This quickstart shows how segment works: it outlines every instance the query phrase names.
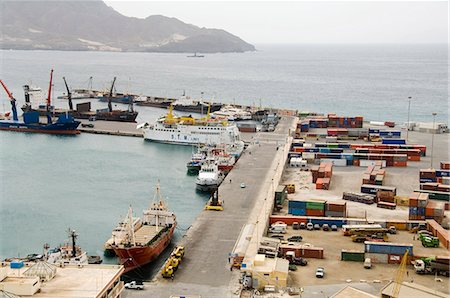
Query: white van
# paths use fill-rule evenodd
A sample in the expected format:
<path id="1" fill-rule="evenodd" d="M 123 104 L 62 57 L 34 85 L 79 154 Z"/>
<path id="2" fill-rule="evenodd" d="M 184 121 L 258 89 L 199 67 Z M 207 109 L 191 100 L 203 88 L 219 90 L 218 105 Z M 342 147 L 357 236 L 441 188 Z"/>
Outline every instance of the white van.
<path id="1" fill-rule="evenodd" d="M 273 224 L 269 229 L 269 232 L 272 233 L 280 233 L 284 234 L 286 233 L 287 225 L 288 224 L 284 224 L 278 223 L 277 224 Z"/>
<path id="2" fill-rule="evenodd" d="M 364 268 L 367 269 L 371 269 L 372 265 L 371 264 L 371 258 L 365 258 L 364 264 Z"/>

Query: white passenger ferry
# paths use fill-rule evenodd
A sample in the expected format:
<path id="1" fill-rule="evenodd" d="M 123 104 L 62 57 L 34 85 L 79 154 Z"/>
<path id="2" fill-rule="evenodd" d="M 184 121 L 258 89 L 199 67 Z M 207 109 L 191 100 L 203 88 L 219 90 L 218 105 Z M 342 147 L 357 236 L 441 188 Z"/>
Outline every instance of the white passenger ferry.
<path id="1" fill-rule="evenodd" d="M 194 144 L 206 144 L 210 145 L 223 144 L 235 144 L 240 143 L 240 134 L 236 125 L 230 125 L 225 121 L 220 121 L 209 118 L 209 112 L 207 117 L 201 119 L 197 119 L 192 117 L 175 117 L 172 113 L 172 108 L 170 105 L 169 109 L 169 113 L 165 116 L 157 120 L 153 125 L 146 123 L 141 124 L 136 127 L 143 129 L 144 135 L 144 139 L 154 141 L 166 143 L 185 144 L 185 145 Z"/>

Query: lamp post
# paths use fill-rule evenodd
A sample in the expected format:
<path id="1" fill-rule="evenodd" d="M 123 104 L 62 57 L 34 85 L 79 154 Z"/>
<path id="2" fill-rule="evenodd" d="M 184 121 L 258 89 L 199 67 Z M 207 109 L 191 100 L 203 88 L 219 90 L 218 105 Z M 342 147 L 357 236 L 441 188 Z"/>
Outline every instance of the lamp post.
<path id="1" fill-rule="evenodd" d="M 435 120 L 437 113 L 435 112 L 432 113 L 433 119 L 433 129 L 432 134 L 431 151 L 431 155 L 430 168 L 433 168 L 433 164 L 434 150 L 434 143 L 435 127 Z"/>
<path id="2" fill-rule="evenodd" d="M 407 124 L 406 129 L 407 127 L 406 137 L 406 141 L 408 141 L 410 125 L 410 111 L 411 101 L 412 97 L 408 97 L 408 109 Z"/>

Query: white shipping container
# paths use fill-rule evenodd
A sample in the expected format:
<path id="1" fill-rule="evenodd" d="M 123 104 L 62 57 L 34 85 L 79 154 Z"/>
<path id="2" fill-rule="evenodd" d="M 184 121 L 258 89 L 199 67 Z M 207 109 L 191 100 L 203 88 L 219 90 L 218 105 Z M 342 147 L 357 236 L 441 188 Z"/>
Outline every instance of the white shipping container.
<path id="1" fill-rule="evenodd" d="M 380 161 L 373 160 L 360 160 L 360 167 L 364 167 L 373 166 L 377 163 L 375 162 L 379 162 Z M 386 166 L 386 162 L 385 160 L 381 160 L 382 166 L 382 168 L 385 168 Z"/>
<path id="2" fill-rule="evenodd" d="M 442 177 L 442 184 L 446 185 L 450 185 L 450 177 Z"/>
<path id="3" fill-rule="evenodd" d="M 332 163 L 333 165 L 334 166 L 343 167 L 347 166 L 347 160 L 345 159 L 322 159 L 319 161 L 326 163 Z"/>
<path id="4" fill-rule="evenodd" d="M 370 258 L 372 263 L 388 263 L 388 254 L 384 254 L 370 253 L 365 253 L 365 258 Z"/>
<path id="5" fill-rule="evenodd" d="M 370 121 L 369 123 L 370 125 L 379 126 L 385 126 L 385 123 L 383 122 L 374 121 Z"/>
<path id="6" fill-rule="evenodd" d="M 303 146 L 305 148 L 312 148 L 313 146 L 313 144 L 309 143 L 304 143 Z"/>
<path id="7" fill-rule="evenodd" d="M 315 158 L 315 153 L 313 152 L 303 152 L 302 155 L 303 158 L 307 160 L 314 160 Z"/>

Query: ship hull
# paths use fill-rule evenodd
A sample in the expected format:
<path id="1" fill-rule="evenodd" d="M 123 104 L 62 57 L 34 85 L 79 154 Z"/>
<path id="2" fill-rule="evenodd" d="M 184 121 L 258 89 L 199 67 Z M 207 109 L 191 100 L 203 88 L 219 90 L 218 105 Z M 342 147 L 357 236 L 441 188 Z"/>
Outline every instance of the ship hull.
<path id="1" fill-rule="evenodd" d="M 136 246 L 127 248 L 123 248 L 113 247 L 114 251 L 119 259 L 119 263 L 125 267 L 125 273 L 131 271 L 149 263 L 155 260 L 165 249 L 170 243 L 173 236 L 174 230 L 177 225 L 171 225 L 173 226 L 156 241 L 156 242 L 149 246 Z"/>
<path id="2" fill-rule="evenodd" d="M 208 105 L 196 104 L 198 105 L 178 105 L 174 104 L 173 109 L 179 111 L 197 113 L 201 113 L 206 114 L 208 111 Z M 209 108 L 210 112 L 211 113 L 217 111 L 218 111 L 222 108 L 222 104 L 211 104 Z"/>
<path id="3" fill-rule="evenodd" d="M 158 101 L 139 101 L 135 102 L 136 105 L 143 106 L 144 106 L 160 108 L 168 108 L 172 102 L 170 101 L 156 102 Z"/>
<path id="4" fill-rule="evenodd" d="M 117 103 L 128 104 L 134 101 L 134 96 L 128 95 L 124 95 L 126 96 L 115 96 L 111 97 L 111 102 Z M 96 97 L 102 102 L 108 102 L 109 100 L 108 96 L 99 96 L 101 97 Z"/>
<path id="5" fill-rule="evenodd" d="M 0 124 L 0 130 L 11 131 L 23 132 L 36 133 L 55 134 L 62 135 L 73 135 L 80 134 L 80 132 L 77 128 L 80 122 L 76 121 L 72 123 L 65 123 L 43 124 L 27 124 L 20 122 L 1 121 Z"/>
<path id="6" fill-rule="evenodd" d="M 136 117 L 137 119 L 138 112 L 121 111 L 117 110 L 112 112 L 98 112 L 100 113 L 92 112 L 80 112 L 73 110 L 72 111 L 68 110 L 54 110 L 49 113 L 54 117 L 67 113 L 71 115 L 77 119 L 89 119 L 94 116 L 96 120 L 110 121 L 127 122 L 136 122 Z M 48 115 L 46 109 L 34 109 L 32 110 L 39 112 L 40 117 Z"/>

